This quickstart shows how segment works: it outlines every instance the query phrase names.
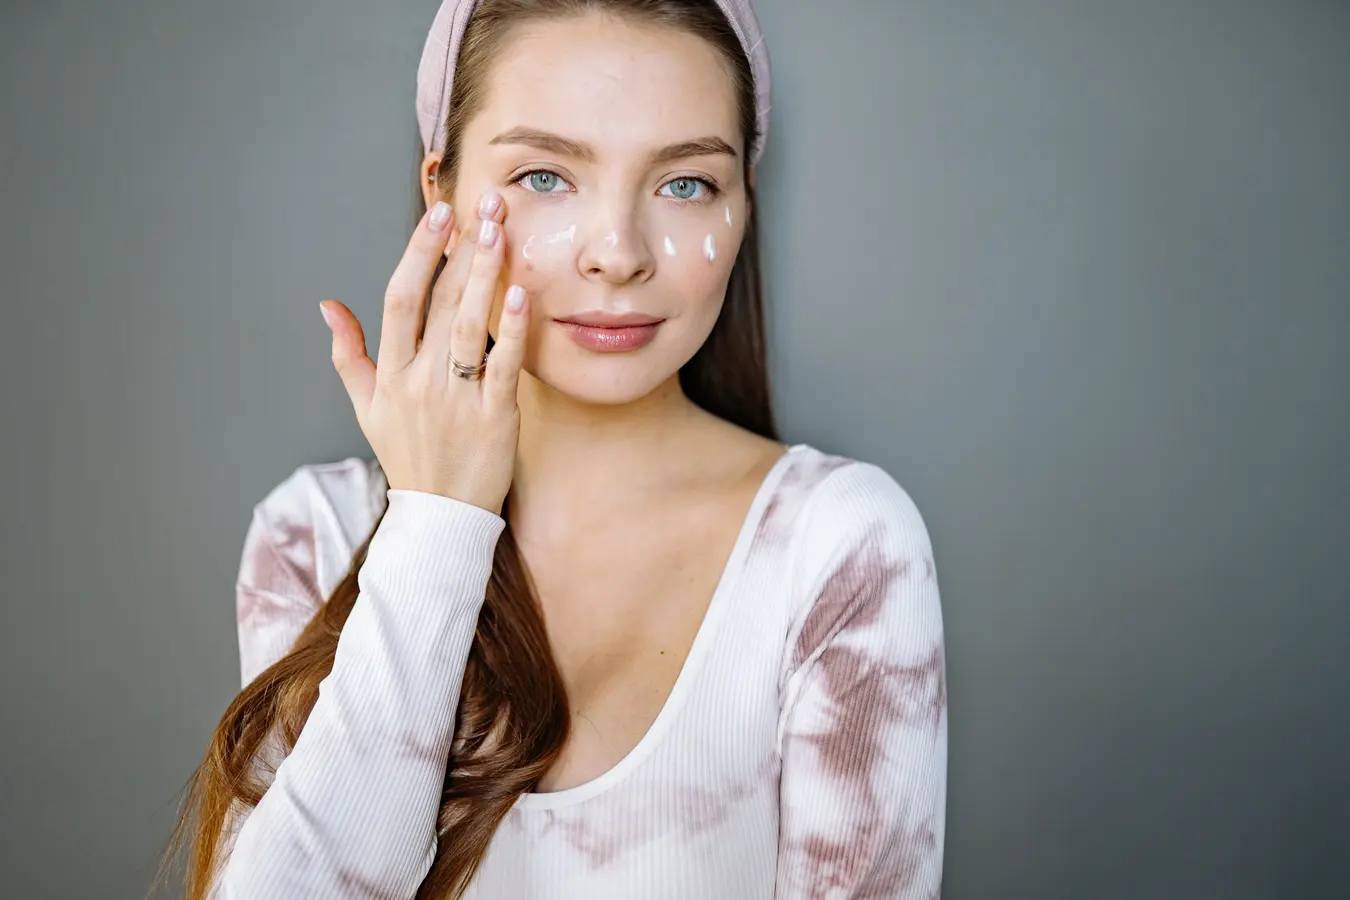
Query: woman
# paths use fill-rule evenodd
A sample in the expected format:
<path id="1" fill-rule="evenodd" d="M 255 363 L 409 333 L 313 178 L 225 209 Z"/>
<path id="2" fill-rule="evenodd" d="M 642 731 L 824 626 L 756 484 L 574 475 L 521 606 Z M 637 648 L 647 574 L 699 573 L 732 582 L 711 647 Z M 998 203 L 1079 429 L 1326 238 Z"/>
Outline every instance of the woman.
<path id="1" fill-rule="evenodd" d="M 947 738 L 942 620 L 929 536 L 909 495 L 879 466 L 776 440 L 767 383 L 751 180 L 769 122 L 768 56 L 746 0 L 447 0 L 428 37 L 417 83 L 424 215 L 387 287 L 377 364 L 366 355 L 362 324 L 340 303 L 325 301 L 335 365 L 377 459 L 302 466 L 255 507 L 240 570 L 238 605 L 244 689 L 225 713 L 191 789 L 196 818 L 189 897 L 248 898 L 929 898 L 941 890 Z"/>

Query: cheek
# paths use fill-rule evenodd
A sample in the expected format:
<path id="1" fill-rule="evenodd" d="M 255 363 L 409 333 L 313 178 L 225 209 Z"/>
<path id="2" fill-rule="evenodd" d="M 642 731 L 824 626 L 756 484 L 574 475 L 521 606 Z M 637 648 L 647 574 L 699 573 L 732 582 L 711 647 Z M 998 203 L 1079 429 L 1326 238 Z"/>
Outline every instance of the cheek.
<path id="1" fill-rule="evenodd" d="M 573 267 L 580 225 L 577 213 L 560 205 L 524 204 L 517 208 L 509 209 L 504 228 L 506 237 L 506 277 L 513 283 L 519 283 L 529 290 L 532 282 L 538 282 L 541 277 L 554 274 L 562 267 Z"/>
<path id="2" fill-rule="evenodd" d="M 719 296 L 728 281 L 744 231 L 739 216 L 735 215 L 725 203 L 715 203 L 698 215 L 683 213 L 665 217 L 655 232 L 653 251 L 656 255 L 658 271 L 664 269 L 673 274 L 683 283 L 689 284 L 692 295 L 712 294 Z"/>
<path id="3" fill-rule="evenodd" d="M 526 290 L 533 319 L 547 313 L 543 297 L 550 287 L 555 287 L 567 272 L 575 272 L 576 241 L 580 239 L 580 218 L 575 210 L 540 204 L 523 204 L 515 207 L 509 206 L 504 224 L 505 257 L 490 318 L 490 332 L 495 335 L 502 314 L 505 292 L 512 285 L 519 285 Z"/>

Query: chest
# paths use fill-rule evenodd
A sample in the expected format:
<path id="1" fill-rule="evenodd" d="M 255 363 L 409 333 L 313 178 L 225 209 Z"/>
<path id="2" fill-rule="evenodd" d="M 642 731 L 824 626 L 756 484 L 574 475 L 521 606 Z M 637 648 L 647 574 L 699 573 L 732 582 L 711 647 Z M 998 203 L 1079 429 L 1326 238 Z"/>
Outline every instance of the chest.
<path id="1" fill-rule="evenodd" d="M 528 560 L 543 613 L 551 647 L 565 686 L 572 715 L 569 736 L 559 760 L 535 789 L 540 792 L 563 790 L 596 778 L 618 764 L 643 739 L 671 695 L 727 565 L 742 520 L 732 514 L 689 522 L 668 516 L 645 527 L 631 526 L 595 530 L 584 539 Z"/>

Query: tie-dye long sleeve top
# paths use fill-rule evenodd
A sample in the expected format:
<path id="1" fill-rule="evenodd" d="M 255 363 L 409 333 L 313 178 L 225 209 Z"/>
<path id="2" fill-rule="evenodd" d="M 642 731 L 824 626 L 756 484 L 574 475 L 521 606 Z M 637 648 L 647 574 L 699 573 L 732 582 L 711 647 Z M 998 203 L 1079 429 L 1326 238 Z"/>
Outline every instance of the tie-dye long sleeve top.
<path id="1" fill-rule="evenodd" d="M 773 466 L 756 495 L 673 690 L 646 735 L 613 769 L 582 785 L 554 792 L 524 794 L 503 820 L 465 896 L 471 900 L 926 900 L 940 896 L 945 824 L 947 721 L 942 617 L 929 534 L 910 495 L 880 467 L 796 444 Z M 429 493 L 388 489 L 375 459 L 301 466 L 257 504 L 245 541 L 237 588 L 238 633 L 244 685 L 283 654 L 342 577 L 385 503 L 388 507 L 358 575 L 360 594 L 338 642 L 333 667 L 293 749 L 273 762 L 268 789 L 257 807 L 239 812 L 222 836 L 224 859 L 212 891 L 221 900 L 412 898 L 437 851 L 435 824 L 462 677 L 504 519 L 475 506 Z"/>

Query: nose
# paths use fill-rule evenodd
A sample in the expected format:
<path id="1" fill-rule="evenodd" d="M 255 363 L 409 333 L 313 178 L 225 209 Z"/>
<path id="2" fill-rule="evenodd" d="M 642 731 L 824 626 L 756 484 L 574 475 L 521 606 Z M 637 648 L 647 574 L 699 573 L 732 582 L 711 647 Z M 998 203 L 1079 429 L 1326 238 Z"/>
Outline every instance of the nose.
<path id="1" fill-rule="evenodd" d="M 650 280 L 655 270 L 655 256 L 652 252 L 634 210 L 601 209 L 587 228 L 585 239 L 577 258 L 579 271 L 585 279 L 616 285 Z"/>

